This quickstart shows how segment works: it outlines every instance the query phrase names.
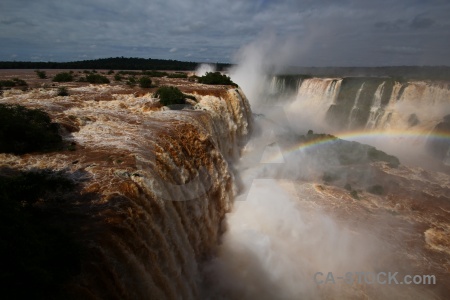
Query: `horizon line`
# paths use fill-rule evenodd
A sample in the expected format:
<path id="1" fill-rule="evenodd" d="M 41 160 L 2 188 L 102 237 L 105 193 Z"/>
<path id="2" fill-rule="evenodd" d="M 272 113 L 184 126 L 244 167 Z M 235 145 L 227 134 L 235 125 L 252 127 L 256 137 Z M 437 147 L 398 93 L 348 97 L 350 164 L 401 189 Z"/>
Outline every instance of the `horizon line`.
<path id="1" fill-rule="evenodd" d="M 147 58 L 143 57 L 133 57 L 118 56 L 114 57 L 107 57 L 91 59 L 74 60 L 62 61 L 37 61 L 15 60 L 0 60 L 0 63 L 54 63 L 58 64 L 71 63 L 92 61 L 96 61 L 110 59 L 139 59 L 150 60 L 169 61 L 173 61 L 185 63 L 208 64 L 216 65 L 220 64 L 225 65 L 239 65 L 239 63 L 223 62 L 192 61 L 171 59 L 152 58 L 150 57 Z M 352 65 L 344 66 L 308 66 L 290 65 L 286 65 L 282 67 L 289 68 L 315 68 L 319 69 L 336 68 L 400 68 L 398 67 L 407 68 L 450 68 L 450 65 L 389 65 L 367 66 L 350 66 Z"/>

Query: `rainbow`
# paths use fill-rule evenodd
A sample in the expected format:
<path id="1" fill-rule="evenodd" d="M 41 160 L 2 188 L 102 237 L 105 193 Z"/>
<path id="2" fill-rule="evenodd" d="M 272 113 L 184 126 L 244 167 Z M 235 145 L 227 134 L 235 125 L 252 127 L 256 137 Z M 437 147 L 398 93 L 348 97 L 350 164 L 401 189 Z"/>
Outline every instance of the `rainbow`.
<path id="1" fill-rule="evenodd" d="M 271 163 L 275 161 L 284 161 L 283 156 L 291 154 L 309 149 L 313 149 L 321 146 L 330 144 L 339 139 L 351 141 L 360 141 L 366 139 L 389 139 L 400 142 L 408 141 L 415 142 L 425 143 L 426 141 L 431 139 L 450 144 L 450 131 L 435 131 L 413 130 L 391 130 L 387 131 L 375 130 L 371 131 L 363 130 L 358 131 L 340 132 L 334 136 L 330 135 L 321 137 L 308 141 L 295 144 L 289 147 L 283 148 L 282 151 L 277 153 L 265 160 L 265 163 Z"/>

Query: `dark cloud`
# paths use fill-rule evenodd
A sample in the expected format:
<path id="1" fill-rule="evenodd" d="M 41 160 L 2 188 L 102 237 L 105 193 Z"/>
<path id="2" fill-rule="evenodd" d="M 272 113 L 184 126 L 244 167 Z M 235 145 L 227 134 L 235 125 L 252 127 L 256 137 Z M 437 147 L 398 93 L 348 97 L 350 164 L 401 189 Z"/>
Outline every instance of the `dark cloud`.
<path id="1" fill-rule="evenodd" d="M 377 22 L 374 24 L 376 28 L 378 28 L 384 30 L 399 30 L 404 29 L 407 25 L 407 21 L 402 19 L 397 19 L 399 20 L 391 21 L 383 21 Z"/>
<path id="2" fill-rule="evenodd" d="M 0 49 L 0 60 L 70 60 L 116 56 L 132 56 L 199 61 L 226 62 L 232 61 L 237 49 L 249 43 L 263 32 L 274 32 L 281 43 L 289 45 L 292 49 L 281 51 L 286 63 L 304 65 L 346 65 L 409 64 L 450 64 L 450 57 L 441 49 L 450 49 L 450 1 L 415 1 L 405 0 L 391 1 L 345 0 L 341 1 L 285 0 L 226 1 L 220 0 L 131 0 L 126 2 L 118 0 L 84 0 L 70 1 L 48 0 L 1 0 L 0 5 L 0 38 L 2 42 Z M 409 55 L 398 56 L 401 50 Z M 415 52 L 407 49 L 423 49 Z"/>
<path id="3" fill-rule="evenodd" d="M 421 15 L 417 15 L 412 21 L 410 26 L 414 29 L 423 29 L 430 28 L 435 22 L 434 20 L 428 17 Z"/>

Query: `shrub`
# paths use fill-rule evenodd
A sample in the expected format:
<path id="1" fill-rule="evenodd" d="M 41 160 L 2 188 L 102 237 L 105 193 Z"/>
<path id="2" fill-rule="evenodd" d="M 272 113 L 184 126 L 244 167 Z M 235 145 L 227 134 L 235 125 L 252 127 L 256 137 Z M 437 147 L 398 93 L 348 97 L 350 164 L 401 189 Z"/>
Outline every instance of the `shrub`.
<path id="1" fill-rule="evenodd" d="M 24 86 L 28 86 L 28 84 L 23 80 L 18 78 L 14 78 L 10 80 L 1 80 L 0 83 L 0 88 L 3 87 L 9 87 Z"/>
<path id="2" fill-rule="evenodd" d="M 358 200 L 360 199 L 357 191 L 356 190 L 352 190 L 350 193 L 350 194 L 354 199 Z"/>
<path id="3" fill-rule="evenodd" d="M 46 79 L 47 77 L 47 76 L 45 71 L 37 70 L 35 71 L 38 77 L 38 78 L 42 79 Z"/>
<path id="4" fill-rule="evenodd" d="M 62 139 L 58 132 L 58 127 L 56 123 L 52 123 L 48 114 L 38 109 L 28 109 L 19 105 L 12 106 L 0 104 L 0 152 L 20 154 L 36 151 L 46 151 L 53 150 L 60 147 L 62 143 Z"/>
<path id="5" fill-rule="evenodd" d="M 93 84 L 105 84 L 110 83 L 109 79 L 106 77 L 102 75 L 98 74 L 90 74 L 86 76 L 86 81 Z"/>
<path id="6" fill-rule="evenodd" d="M 154 96 L 160 99 L 160 103 L 165 106 L 169 105 L 180 104 L 185 104 L 185 96 L 177 87 L 167 86 L 162 86 L 164 87 L 160 87 L 156 92 Z"/>
<path id="7" fill-rule="evenodd" d="M 142 75 L 147 75 L 149 74 L 145 74 L 135 71 L 119 71 L 119 74 L 124 75 L 129 75 L 133 76 Z"/>
<path id="8" fill-rule="evenodd" d="M 128 77 L 126 84 L 130 86 L 130 87 L 134 87 L 136 84 L 136 78 L 133 76 L 129 76 L 131 77 Z"/>
<path id="9" fill-rule="evenodd" d="M 215 85 L 230 85 L 237 86 L 233 81 L 232 82 L 229 76 L 223 75 L 219 72 L 207 72 L 204 76 L 200 77 L 199 77 L 198 81 L 199 83 Z"/>
<path id="10" fill-rule="evenodd" d="M 382 161 L 387 162 L 390 167 L 397 168 L 400 164 L 400 162 L 398 158 L 394 156 L 386 154 L 386 153 L 377 149 L 373 147 L 370 147 L 367 153 L 368 157 L 371 161 Z"/>
<path id="11" fill-rule="evenodd" d="M 347 191 L 352 191 L 352 188 L 350 184 L 348 183 L 346 183 L 344 187 Z"/>
<path id="12" fill-rule="evenodd" d="M 366 190 L 370 193 L 378 195 L 383 195 L 384 193 L 384 188 L 380 185 L 374 185 L 370 187 Z"/>
<path id="13" fill-rule="evenodd" d="M 114 70 L 110 70 L 106 73 L 109 75 L 114 74 Z"/>
<path id="14" fill-rule="evenodd" d="M 142 75 L 146 75 L 152 77 L 161 77 L 168 76 L 168 73 L 167 72 L 155 71 L 144 71 L 143 70 Z"/>
<path id="15" fill-rule="evenodd" d="M 6 87 L 14 87 L 15 85 L 15 83 L 11 80 L 0 80 L 0 86 L 1 88 Z"/>
<path id="16" fill-rule="evenodd" d="M 114 76 L 114 80 L 116 81 L 120 81 L 124 78 L 118 73 L 117 72 Z"/>
<path id="17" fill-rule="evenodd" d="M 144 76 L 139 79 L 139 84 L 141 88 L 150 88 L 152 86 L 152 82 L 150 78 L 148 76 Z"/>
<path id="18" fill-rule="evenodd" d="M 62 72 L 57 74 L 53 77 L 52 81 L 57 82 L 69 82 L 73 81 L 73 75 L 70 73 L 66 72 Z"/>
<path id="19" fill-rule="evenodd" d="M 193 75 L 189 77 L 188 80 L 188 81 L 193 82 L 197 82 L 199 77 L 195 75 Z"/>
<path id="20" fill-rule="evenodd" d="M 322 177 L 322 180 L 326 183 L 330 183 L 339 179 L 341 177 L 337 174 L 328 172 L 325 172 Z"/>
<path id="21" fill-rule="evenodd" d="M 68 90 L 66 87 L 59 87 L 57 93 L 58 96 L 67 96 L 69 95 Z"/>
<path id="22" fill-rule="evenodd" d="M 186 78 L 188 77 L 186 73 L 170 73 L 172 74 L 168 74 L 167 77 L 170 78 Z"/>

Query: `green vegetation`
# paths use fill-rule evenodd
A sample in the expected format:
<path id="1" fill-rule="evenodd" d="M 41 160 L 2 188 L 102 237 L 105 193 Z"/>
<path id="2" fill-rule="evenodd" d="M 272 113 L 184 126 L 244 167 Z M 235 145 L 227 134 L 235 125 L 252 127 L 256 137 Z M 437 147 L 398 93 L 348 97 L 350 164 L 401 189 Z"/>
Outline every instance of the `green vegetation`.
<path id="1" fill-rule="evenodd" d="M 177 87 L 167 86 L 162 86 L 156 91 L 155 96 L 156 97 L 160 99 L 160 103 L 165 106 L 179 104 L 185 104 L 185 96 Z"/>
<path id="2" fill-rule="evenodd" d="M 94 69 L 117 70 L 176 70 L 178 71 L 193 70 L 197 69 L 198 63 L 192 62 L 186 62 L 171 60 L 135 58 L 116 57 L 114 58 L 106 58 L 94 60 L 90 60 L 70 62 L 64 62 L 60 63 L 56 62 L 26 62 L 8 61 L 0 62 L 0 69 Z M 216 63 L 217 70 L 222 70 L 231 66 L 230 64 Z"/>
<path id="3" fill-rule="evenodd" d="M 67 72 L 62 72 L 57 74 L 53 77 L 52 81 L 57 82 L 69 82 L 73 81 L 73 75 L 71 73 Z"/>
<path id="4" fill-rule="evenodd" d="M 76 144 L 77 143 L 73 142 L 67 147 L 67 150 L 72 151 L 76 151 Z"/>
<path id="5" fill-rule="evenodd" d="M 62 143 L 62 139 L 58 132 L 58 125 L 52 122 L 47 113 L 37 109 L 28 109 L 22 106 L 16 105 L 8 106 L 10 105 L 0 104 L 0 152 L 20 154 L 37 151 L 50 151 L 60 148 Z"/>
<path id="6" fill-rule="evenodd" d="M 57 91 L 57 95 L 60 96 L 67 96 L 69 95 L 67 87 L 59 87 Z"/>
<path id="7" fill-rule="evenodd" d="M 170 75 L 166 72 L 156 71 L 142 71 L 142 75 L 146 75 L 152 77 L 164 77 Z"/>
<path id="8" fill-rule="evenodd" d="M 70 62 L 42 62 L 8 61 L 0 61 L 0 69 L 94 69 L 117 70 L 177 70 L 181 71 L 188 70 L 194 71 L 197 67 L 199 63 L 191 62 L 185 62 L 173 60 L 116 57 L 114 58 L 104 58 L 100 59 Z M 295 67 L 288 73 L 303 74 L 309 75 L 279 75 L 279 77 L 285 76 L 289 76 L 305 78 L 309 76 L 320 77 L 355 77 L 359 76 L 378 77 L 392 77 L 396 80 L 450 80 L 450 66 L 397 66 L 393 67 L 300 67 Z M 222 71 L 232 66 L 231 64 L 217 63 L 216 66 L 217 70 Z"/>
<path id="9" fill-rule="evenodd" d="M 339 179 L 341 179 L 340 178 L 339 174 L 328 172 L 324 172 L 323 177 L 322 175 L 322 180 L 326 183 L 330 183 Z"/>
<path id="10" fill-rule="evenodd" d="M 372 186 L 368 188 L 367 187 L 367 192 L 378 195 L 383 195 L 384 193 L 384 188 L 380 185 L 374 185 Z"/>
<path id="11" fill-rule="evenodd" d="M 188 77 L 188 81 L 191 82 L 197 82 L 199 77 L 195 75 L 191 75 L 193 76 Z"/>
<path id="12" fill-rule="evenodd" d="M 176 72 L 178 73 L 171 73 L 166 76 L 169 78 L 186 78 L 188 77 L 186 73 L 180 73 Z"/>
<path id="13" fill-rule="evenodd" d="M 114 70 L 110 70 L 106 73 L 109 75 L 110 75 L 114 74 Z"/>
<path id="14" fill-rule="evenodd" d="M 130 87 L 134 87 L 136 85 L 136 81 L 137 82 L 135 77 L 133 76 L 129 76 L 131 77 L 128 77 L 126 84 L 130 86 Z"/>
<path id="15" fill-rule="evenodd" d="M 227 85 L 238 86 L 232 81 L 231 80 L 229 76 L 223 75 L 219 72 L 208 72 L 203 76 L 198 78 L 199 83 L 215 85 Z"/>
<path id="16" fill-rule="evenodd" d="M 37 74 L 38 78 L 42 79 L 46 79 L 47 77 L 46 73 L 45 71 L 37 70 L 34 72 Z"/>
<path id="17" fill-rule="evenodd" d="M 357 191 L 356 190 L 352 190 L 350 193 L 350 194 L 354 199 L 359 200 L 360 198 Z"/>
<path id="18" fill-rule="evenodd" d="M 123 75 L 129 75 L 133 76 L 142 75 L 142 73 L 137 71 L 119 71 L 118 74 Z"/>
<path id="19" fill-rule="evenodd" d="M 348 183 L 346 183 L 344 187 L 344 189 L 346 189 L 348 191 L 352 191 L 352 186 Z"/>
<path id="20" fill-rule="evenodd" d="M 20 86 L 25 87 L 29 85 L 23 80 L 18 78 L 14 78 L 10 80 L 0 80 L 0 88 L 7 87 L 16 87 Z"/>
<path id="21" fill-rule="evenodd" d="M 1 237 L 0 248 L 0 254 L 3 260 L 0 274 L 3 296 L 9 299 L 8 295 L 15 299 L 68 299 L 63 285 L 80 272 L 81 258 L 81 247 L 75 239 L 74 228 L 68 221 L 68 212 L 63 207 L 63 196 L 74 189 L 74 184 L 61 173 L 57 173 L 45 170 L 36 172 L 20 172 L 2 169 L 0 176 L 0 233 Z"/>
<path id="22" fill-rule="evenodd" d="M 400 162 L 398 158 L 394 156 L 386 154 L 386 153 L 373 147 L 367 146 L 369 148 L 367 152 L 368 157 L 372 162 L 381 161 L 387 162 L 390 167 L 397 168 L 400 164 Z"/>
<path id="23" fill-rule="evenodd" d="M 321 144 L 321 147 L 315 153 L 315 155 L 321 155 L 325 157 L 336 157 L 341 165 L 364 164 L 375 162 L 387 162 L 389 166 L 395 168 L 399 166 L 400 162 L 398 158 L 388 154 L 371 146 L 352 141 L 348 141 L 340 139 L 332 135 L 326 134 L 309 133 L 298 137 L 299 143 L 306 143 Z"/>
<path id="24" fill-rule="evenodd" d="M 86 81 L 93 84 L 106 84 L 110 83 L 109 79 L 106 77 L 102 75 L 98 74 L 90 74 L 86 76 Z"/>
<path id="25" fill-rule="evenodd" d="M 164 77 L 169 75 L 170 74 L 166 72 L 156 71 L 148 71 L 144 70 L 140 72 L 136 71 L 119 71 L 118 74 L 123 75 L 139 76 L 142 75 L 152 77 Z"/>
<path id="26" fill-rule="evenodd" d="M 152 86 L 152 82 L 150 78 L 151 77 L 145 76 L 144 76 L 139 79 L 139 86 L 142 88 L 150 88 Z"/>
<path id="27" fill-rule="evenodd" d="M 117 81 L 122 81 L 123 77 L 118 73 L 117 72 L 114 76 L 114 80 Z"/>

